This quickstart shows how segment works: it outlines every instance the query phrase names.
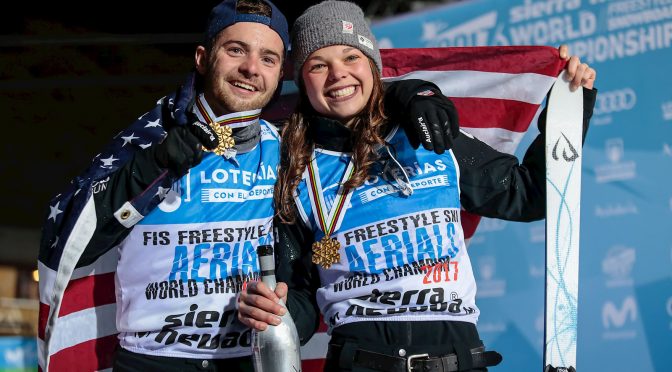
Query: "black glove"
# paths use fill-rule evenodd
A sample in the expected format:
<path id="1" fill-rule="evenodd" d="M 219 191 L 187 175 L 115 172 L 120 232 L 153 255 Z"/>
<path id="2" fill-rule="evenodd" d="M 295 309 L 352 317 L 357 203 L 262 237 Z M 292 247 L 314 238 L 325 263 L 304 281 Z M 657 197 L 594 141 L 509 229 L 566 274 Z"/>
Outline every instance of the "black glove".
<path id="1" fill-rule="evenodd" d="M 421 143 L 426 150 L 433 151 L 438 154 L 442 154 L 447 150 L 452 149 L 453 139 L 458 135 L 459 129 L 459 124 L 457 111 L 452 101 L 440 93 L 432 89 L 427 89 L 417 93 L 415 97 L 410 100 L 408 106 L 405 111 L 408 113 L 407 119 L 401 122 L 408 121 L 406 130 L 409 140 L 413 147 L 417 149 Z"/>
<path id="2" fill-rule="evenodd" d="M 203 156 L 204 147 L 210 150 L 215 149 L 218 144 L 218 138 L 210 126 L 199 121 L 195 121 L 187 125 L 174 126 L 168 129 L 166 138 L 160 144 L 150 147 L 150 151 L 159 166 L 170 170 L 173 176 L 180 177 L 187 173 L 189 169 L 200 163 Z"/>

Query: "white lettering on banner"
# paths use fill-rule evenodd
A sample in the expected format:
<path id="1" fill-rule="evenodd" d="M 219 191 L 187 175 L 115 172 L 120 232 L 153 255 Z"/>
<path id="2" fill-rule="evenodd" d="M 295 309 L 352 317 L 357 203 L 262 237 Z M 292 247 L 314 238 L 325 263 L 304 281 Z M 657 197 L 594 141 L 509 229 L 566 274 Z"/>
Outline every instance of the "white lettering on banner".
<path id="1" fill-rule="evenodd" d="M 387 195 L 399 192 L 397 188 L 391 185 L 382 185 L 377 187 L 371 188 L 359 194 L 359 198 L 363 204 L 370 202 L 386 195 Z M 414 189 L 420 189 L 444 186 L 451 186 L 447 175 L 441 175 L 412 181 L 410 186 Z"/>
<path id="2" fill-rule="evenodd" d="M 607 30 L 612 31 L 619 29 L 637 26 L 639 25 L 657 22 L 672 18 L 672 6 L 668 6 L 660 8 L 642 10 L 635 13 L 629 12 L 623 15 L 612 14 L 612 5 L 618 5 L 618 3 L 610 4 L 608 14 L 609 12 L 609 18 L 607 22 Z"/>
<path id="3" fill-rule="evenodd" d="M 579 40 L 568 44 L 572 53 L 577 55 L 584 61 L 588 63 L 600 62 L 627 57 L 631 57 L 640 54 L 661 49 L 670 48 L 672 45 L 672 21 L 667 23 L 651 25 L 647 27 L 641 27 L 600 36 L 590 39 Z"/>
<path id="4" fill-rule="evenodd" d="M 558 44 L 564 41 L 592 35 L 596 31 L 597 25 L 597 18 L 592 12 L 584 11 L 580 11 L 577 16 L 566 15 L 537 21 L 510 28 L 511 43 L 515 45 L 537 44 L 544 45 Z"/>
<path id="5" fill-rule="evenodd" d="M 668 101 L 661 104 L 661 108 L 664 121 L 665 120 L 672 120 L 672 101 Z"/>
<path id="6" fill-rule="evenodd" d="M 625 323 L 629 321 L 631 326 L 637 319 L 638 313 L 636 301 L 632 296 L 629 296 L 624 299 L 622 304 L 619 309 L 613 302 L 605 302 L 602 309 L 602 323 L 605 330 L 602 336 L 603 339 L 630 339 L 636 337 L 636 331 L 633 327 L 627 328 Z"/>
<path id="7" fill-rule="evenodd" d="M 536 2 L 529 0 L 525 0 L 523 5 L 512 7 L 509 11 L 511 24 L 531 19 L 538 18 L 548 15 L 556 14 L 571 10 L 575 10 L 581 6 L 581 0 L 548 0 Z"/>
<path id="8" fill-rule="evenodd" d="M 241 203 L 250 200 L 259 200 L 273 197 L 273 186 L 270 185 L 266 186 L 257 186 L 250 190 L 234 189 L 216 188 L 204 189 L 202 190 L 201 201 L 204 203 L 209 203 L 230 202 Z"/>
<path id="9" fill-rule="evenodd" d="M 448 24 L 439 21 L 429 22 L 424 22 L 422 25 L 423 30 L 421 40 L 426 43 L 425 47 L 460 46 L 487 45 L 488 41 L 488 30 L 494 28 L 497 23 L 497 12 L 493 11 L 484 14 L 473 19 L 446 30 Z"/>
<path id="10" fill-rule="evenodd" d="M 595 205 L 595 216 L 602 218 L 621 216 L 632 214 L 639 214 L 639 210 L 635 204 L 631 202 L 628 202 L 624 204 L 620 203 L 604 205 L 603 206 L 599 205 Z"/>
<path id="11" fill-rule="evenodd" d="M 637 96 L 634 90 L 628 87 L 623 89 L 615 90 L 604 92 L 600 92 L 596 100 L 594 111 L 595 115 L 600 115 L 623 111 L 627 111 L 633 109 L 637 102 Z"/>

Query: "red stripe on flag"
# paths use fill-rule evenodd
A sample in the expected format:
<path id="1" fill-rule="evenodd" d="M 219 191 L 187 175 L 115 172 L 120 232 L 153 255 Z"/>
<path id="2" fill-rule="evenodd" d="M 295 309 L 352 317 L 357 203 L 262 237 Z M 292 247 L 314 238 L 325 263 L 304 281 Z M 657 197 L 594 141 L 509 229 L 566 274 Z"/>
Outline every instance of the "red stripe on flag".
<path id="1" fill-rule="evenodd" d="M 322 314 L 320 314 L 320 319 L 318 328 L 317 332 L 327 332 L 328 330 L 328 326 L 324 320 Z"/>
<path id="2" fill-rule="evenodd" d="M 504 46 L 506 47 L 459 47 L 437 48 L 413 48 L 381 49 L 381 55 L 383 63 L 383 77 L 398 76 L 421 70 L 430 71 L 446 71 L 467 70 L 516 74 L 533 72 L 553 77 L 557 77 L 557 71 L 561 70 L 566 62 L 560 59 L 557 48 L 549 47 Z M 478 58 L 473 57 L 478 54 Z"/>
<path id="3" fill-rule="evenodd" d="M 517 101 L 500 99 L 478 98 L 448 97 L 454 102 L 458 112 L 459 118 L 460 126 L 466 128 L 499 128 L 520 133 L 526 132 L 537 111 L 539 105 Z"/>
<path id="4" fill-rule="evenodd" d="M 113 363 L 114 352 L 118 343 L 118 339 L 116 334 L 91 340 L 66 348 L 52 355 L 49 361 L 49 371 L 95 371 L 112 367 Z"/>
<path id="5" fill-rule="evenodd" d="M 308 359 L 306 360 L 302 360 L 302 370 L 306 372 L 312 372 L 323 371 L 324 369 L 325 363 L 325 359 Z"/>
<path id="6" fill-rule="evenodd" d="M 50 306 L 41 302 L 40 302 L 39 306 L 38 325 L 38 337 L 39 339 L 44 340 L 46 325 L 48 321 Z"/>
<path id="7" fill-rule="evenodd" d="M 65 291 L 59 314 L 60 317 L 79 311 L 98 306 L 116 303 L 114 276 L 115 272 L 89 276 L 71 281 Z"/>
<path id="8" fill-rule="evenodd" d="M 461 210 L 461 220 L 465 239 L 469 239 L 473 236 L 478 225 L 481 217 L 477 215 L 467 212 Z"/>

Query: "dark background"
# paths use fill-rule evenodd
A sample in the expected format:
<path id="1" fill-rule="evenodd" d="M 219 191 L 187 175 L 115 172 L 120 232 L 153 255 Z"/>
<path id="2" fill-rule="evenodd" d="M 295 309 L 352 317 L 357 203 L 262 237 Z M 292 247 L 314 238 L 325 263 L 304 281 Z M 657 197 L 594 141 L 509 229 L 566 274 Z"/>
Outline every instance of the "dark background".
<path id="1" fill-rule="evenodd" d="M 171 2 L 167 1 L 139 1 L 68 3 L 58 2 L 38 3 L 26 1 L 12 4 L 13 11 L 4 8 L 0 17 L 0 106 L 2 148 L 0 170 L 2 177 L 0 227 L 0 263 L 34 268 L 38 248 L 40 228 L 47 214 L 50 199 L 66 187 L 67 183 L 89 165 L 92 159 L 112 137 L 153 106 L 155 101 L 177 87 L 192 67 L 195 47 L 200 42 L 209 10 L 220 1 Z M 370 0 L 357 2 L 371 19 L 378 19 L 412 10 L 433 2 Z M 278 1 L 276 4 L 287 17 L 290 24 L 309 6 L 319 1 Z"/>

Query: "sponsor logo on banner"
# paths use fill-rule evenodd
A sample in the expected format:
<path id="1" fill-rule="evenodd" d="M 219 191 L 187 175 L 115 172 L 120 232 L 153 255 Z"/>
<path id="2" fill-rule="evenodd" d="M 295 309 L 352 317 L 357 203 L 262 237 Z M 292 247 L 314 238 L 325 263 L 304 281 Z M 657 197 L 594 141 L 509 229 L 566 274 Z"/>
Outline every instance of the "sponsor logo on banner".
<path id="1" fill-rule="evenodd" d="M 615 340 L 632 339 L 637 336 L 635 326 L 638 316 L 638 309 L 634 297 L 628 296 L 619 304 L 610 301 L 604 302 L 602 309 L 602 319 L 603 329 L 602 338 L 606 340 Z"/>
<path id="2" fill-rule="evenodd" d="M 602 261 L 602 271 L 607 275 L 606 286 L 612 288 L 614 287 L 633 286 L 633 280 L 631 274 L 636 258 L 636 250 L 630 247 L 614 246 L 607 253 L 605 257 Z"/>
<path id="3" fill-rule="evenodd" d="M 633 89 L 629 88 L 624 88 L 618 90 L 608 91 L 604 93 L 600 92 L 599 97 L 597 97 L 594 110 L 595 115 L 591 122 L 598 126 L 610 124 L 613 122 L 613 118 L 610 114 L 619 112 L 632 110 L 635 106 L 637 101 L 637 96 Z"/>
<path id="4" fill-rule="evenodd" d="M 661 104 L 662 116 L 664 120 L 672 120 L 672 101 L 668 101 Z"/>
<path id="5" fill-rule="evenodd" d="M 604 92 L 600 92 L 597 96 L 594 111 L 594 115 L 603 115 L 618 112 L 632 110 L 635 106 L 637 102 L 637 96 L 633 89 L 629 88 L 622 89 Z"/>
<path id="6" fill-rule="evenodd" d="M 639 214 L 639 211 L 636 205 L 632 202 L 626 202 L 622 203 L 618 203 L 603 205 L 595 205 L 595 216 L 601 218 L 605 218 L 623 216 L 628 215 Z"/>
<path id="7" fill-rule="evenodd" d="M 496 258 L 492 255 L 487 255 L 478 258 L 478 266 L 479 280 L 477 281 L 478 285 L 478 294 L 479 298 L 496 297 L 501 297 L 505 295 L 506 291 L 506 280 L 495 278 L 496 272 Z"/>
<path id="8" fill-rule="evenodd" d="M 489 30 L 495 27 L 497 23 L 497 12 L 493 11 L 479 16 L 475 18 L 449 28 L 449 24 L 441 21 L 424 22 L 422 25 L 422 32 L 421 41 L 424 42 L 426 47 L 450 46 L 467 46 L 484 45 L 488 44 L 488 40 Z"/>
<path id="9" fill-rule="evenodd" d="M 623 161 L 624 153 L 624 146 L 622 138 L 614 138 L 606 140 L 605 147 L 606 156 L 610 163 L 596 166 L 596 179 L 597 183 L 605 183 L 609 182 L 629 180 L 636 177 L 636 163 L 633 161 Z"/>

